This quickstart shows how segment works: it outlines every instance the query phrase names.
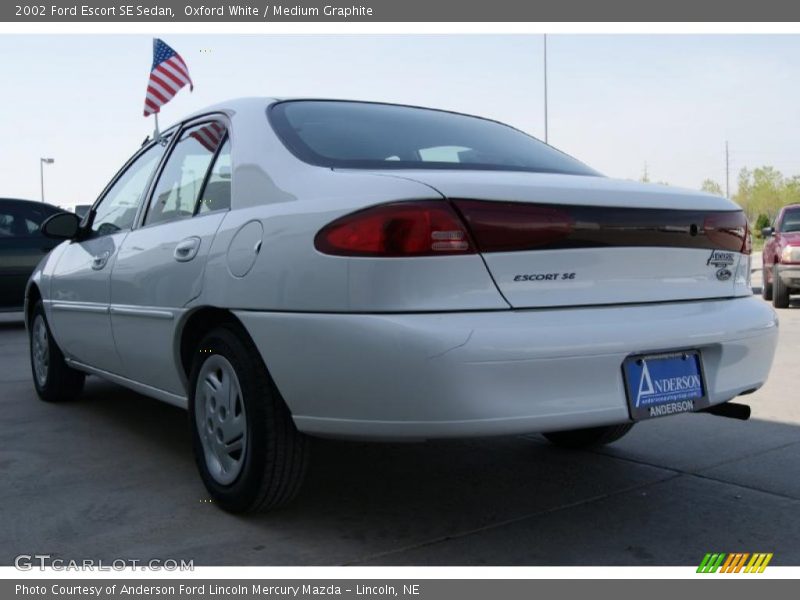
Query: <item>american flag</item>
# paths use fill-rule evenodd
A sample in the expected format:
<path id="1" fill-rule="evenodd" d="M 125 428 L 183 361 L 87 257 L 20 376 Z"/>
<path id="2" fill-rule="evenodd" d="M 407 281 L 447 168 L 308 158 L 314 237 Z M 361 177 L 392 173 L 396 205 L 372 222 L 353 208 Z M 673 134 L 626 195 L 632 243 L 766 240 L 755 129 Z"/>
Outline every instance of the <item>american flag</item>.
<path id="1" fill-rule="evenodd" d="M 160 112 L 160 107 L 167 103 L 181 88 L 188 84 L 193 91 L 193 84 L 189 74 L 188 68 L 179 54 L 161 40 L 156 38 L 153 43 L 153 62 L 147 89 L 144 110 L 144 117 Z"/>
<path id="2" fill-rule="evenodd" d="M 225 127 L 221 124 L 217 122 L 213 122 L 202 126 L 192 131 L 189 135 L 196 140 L 211 153 L 215 152 L 223 137 L 226 131 Z"/>

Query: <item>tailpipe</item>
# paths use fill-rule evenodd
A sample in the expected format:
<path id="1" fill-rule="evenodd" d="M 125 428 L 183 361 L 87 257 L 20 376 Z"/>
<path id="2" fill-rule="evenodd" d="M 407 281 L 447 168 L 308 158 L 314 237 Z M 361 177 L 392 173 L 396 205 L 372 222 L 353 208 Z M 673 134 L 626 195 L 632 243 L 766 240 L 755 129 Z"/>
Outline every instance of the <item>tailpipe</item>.
<path id="1" fill-rule="evenodd" d="M 699 411 L 719 416 L 742 420 L 748 420 L 751 415 L 751 408 L 747 405 L 730 402 L 724 402 L 724 403 L 713 405 Z"/>

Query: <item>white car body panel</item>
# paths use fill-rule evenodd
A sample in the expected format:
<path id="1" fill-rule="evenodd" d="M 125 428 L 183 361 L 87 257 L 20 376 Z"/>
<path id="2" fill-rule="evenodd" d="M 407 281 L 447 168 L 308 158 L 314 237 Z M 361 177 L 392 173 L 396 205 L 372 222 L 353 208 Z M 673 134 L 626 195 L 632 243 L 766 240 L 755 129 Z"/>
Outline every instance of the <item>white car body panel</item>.
<path id="1" fill-rule="evenodd" d="M 598 177 L 544 173 L 489 171 L 453 171 L 424 169 L 403 171 L 369 171 L 377 175 L 408 179 L 426 184 L 451 198 L 496 200 L 500 201 L 611 207 L 632 207 L 686 210 L 733 210 L 739 208 L 727 199 L 702 192 L 669 186 Z"/>
<path id="2" fill-rule="evenodd" d="M 651 302 L 729 297 L 735 295 L 734 280 L 721 281 L 716 278 L 717 269 L 707 264 L 710 251 L 705 249 L 659 248 L 596 248 L 561 250 L 544 250 L 527 252 L 491 253 L 485 254 L 485 261 L 500 289 L 513 307 L 537 307 Z M 515 280 L 519 274 L 553 274 L 559 276 L 565 273 L 575 273 L 575 280 L 554 279 L 538 281 Z"/>
<path id="3" fill-rule="evenodd" d="M 305 200 L 302 213 L 298 214 L 295 202 L 278 202 L 231 212 L 226 217 L 215 238 L 206 270 L 205 302 L 212 305 L 255 310 L 393 312 L 408 310 L 487 310 L 508 308 L 478 255 L 450 257 L 443 261 L 440 257 L 401 259 L 344 258 L 323 255 L 314 248 L 313 236 L 326 224 L 340 216 L 383 201 L 430 199 L 436 195 L 429 188 L 412 182 L 395 183 L 382 177 L 342 175 L 327 170 L 324 186 L 332 197 Z M 262 248 L 253 266 L 244 278 L 233 276 L 230 270 L 228 250 L 234 237 L 242 226 L 256 219 L 262 224 L 264 232 Z M 225 279 L 227 285 L 209 285 Z"/>
<path id="4" fill-rule="evenodd" d="M 114 340 L 122 361 L 121 369 L 116 373 L 135 381 L 145 381 L 150 385 L 174 394 L 186 393 L 174 350 L 176 325 L 185 311 L 184 307 L 202 293 L 205 263 L 214 235 L 227 212 L 216 212 L 177 221 L 138 228 L 130 232 L 121 244 L 111 275 L 110 315 Z M 175 247 L 185 239 L 196 243 L 196 253 L 191 260 L 181 262 L 175 259 Z"/>
<path id="5" fill-rule="evenodd" d="M 621 365 L 629 354 L 684 348 L 701 349 L 712 404 L 720 403 L 761 385 L 772 363 L 777 334 L 777 320 L 771 308 L 756 297 L 728 300 L 591 308 L 404 315 L 311 315 L 241 311 L 236 313 L 258 345 L 301 430 L 319 435 L 372 438 L 417 438 L 507 434 L 607 425 L 628 420 Z"/>
<path id="6" fill-rule="evenodd" d="M 114 234 L 86 240 L 78 243 L 66 243 L 54 262 L 54 271 L 58 275 L 49 279 L 49 297 L 44 297 L 49 308 L 48 317 L 60 346 L 66 355 L 101 369 L 117 373 L 121 371 L 121 362 L 111 335 L 109 307 L 110 297 L 110 275 L 120 245 L 128 232 L 120 232 Z"/>
<path id="7" fill-rule="evenodd" d="M 231 210 L 60 246 L 38 267 L 30 282 L 41 294 L 54 336 L 71 365 L 176 405 L 186 406 L 188 393 L 179 351 L 184 324 L 196 311 L 209 307 L 231 311 L 253 339 L 301 431 L 317 435 L 383 439 L 502 434 L 575 428 L 626 422 L 630 418 L 622 385 L 621 364 L 632 353 L 680 349 L 701 349 L 711 403 L 719 403 L 761 386 L 769 373 L 776 342 L 777 320 L 772 309 L 749 295 L 749 257 L 737 253 L 733 279 L 720 282 L 707 262 L 709 250 L 652 247 L 553 250 L 403 258 L 349 258 L 323 254 L 314 248 L 314 235 L 329 222 L 363 208 L 388 202 L 455 198 L 582 205 L 729 211 L 739 210 L 731 201 L 698 192 L 593 177 L 489 171 L 363 170 L 321 168 L 302 162 L 289 152 L 268 123 L 265 111 L 274 100 L 260 98 L 228 102 L 197 114 L 224 113 L 230 124 L 232 189 Z M 543 270 L 572 271 L 582 274 L 573 283 L 530 286 L 514 281 L 515 275 Z M 176 245 L 192 235 L 201 239 L 196 258 L 184 264 L 172 259 Z M 99 271 L 91 269 L 91 257 L 108 251 L 108 264 Z"/>

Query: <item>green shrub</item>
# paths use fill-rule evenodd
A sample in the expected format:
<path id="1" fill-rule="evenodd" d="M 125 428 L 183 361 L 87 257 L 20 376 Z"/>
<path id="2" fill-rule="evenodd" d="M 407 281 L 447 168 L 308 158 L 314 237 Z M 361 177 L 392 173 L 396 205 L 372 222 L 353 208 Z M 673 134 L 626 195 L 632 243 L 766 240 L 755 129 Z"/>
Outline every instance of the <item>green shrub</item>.
<path id="1" fill-rule="evenodd" d="M 762 229 L 770 226 L 771 224 L 769 218 L 766 214 L 759 214 L 755 224 L 755 235 L 760 238 L 762 235 Z"/>

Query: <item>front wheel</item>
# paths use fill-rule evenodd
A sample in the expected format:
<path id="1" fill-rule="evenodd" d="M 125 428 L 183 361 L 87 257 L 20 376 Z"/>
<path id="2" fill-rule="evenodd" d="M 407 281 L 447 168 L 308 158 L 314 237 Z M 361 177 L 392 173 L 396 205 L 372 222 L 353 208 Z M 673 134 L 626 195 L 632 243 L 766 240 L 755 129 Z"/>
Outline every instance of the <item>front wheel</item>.
<path id="1" fill-rule="evenodd" d="M 53 338 L 47 321 L 42 302 L 38 301 L 34 307 L 31 320 L 29 324 L 29 337 L 30 359 L 34 384 L 37 393 L 40 399 L 47 402 L 59 402 L 72 400 L 78 397 L 83 389 L 85 378 L 84 374 L 68 366 L 59 347 Z"/>
<path id="2" fill-rule="evenodd" d="M 788 308 L 790 300 L 789 288 L 784 283 L 780 277 L 779 272 L 779 268 L 776 264 L 773 268 L 773 306 L 776 308 Z"/>
<path id="3" fill-rule="evenodd" d="M 762 296 L 765 301 L 771 301 L 773 298 L 773 286 L 772 282 L 768 280 L 767 273 L 768 275 L 768 270 L 765 265 L 762 269 Z"/>
<path id="4" fill-rule="evenodd" d="M 238 513 L 278 507 L 291 501 L 299 490 L 306 470 L 309 441 L 296 428 L 289 412 L 252 341 L 238 325 L 223 325 L 214 330 L 204 338 L 197 349 L 191 375 L 189 409 L 195 458 L 203 481 L 214 502 L 226 511 Z"/>
<path id="5" fill-rule="evenodd" d="M 625 423 L 627 424 L 562 431 L 543 433 L 544 437 L 553 444 L 557 446 L 576 449 L 593 447 L 608 444 L 617 441 L 629 432 L 633 427 L 633 423 Z"/>

